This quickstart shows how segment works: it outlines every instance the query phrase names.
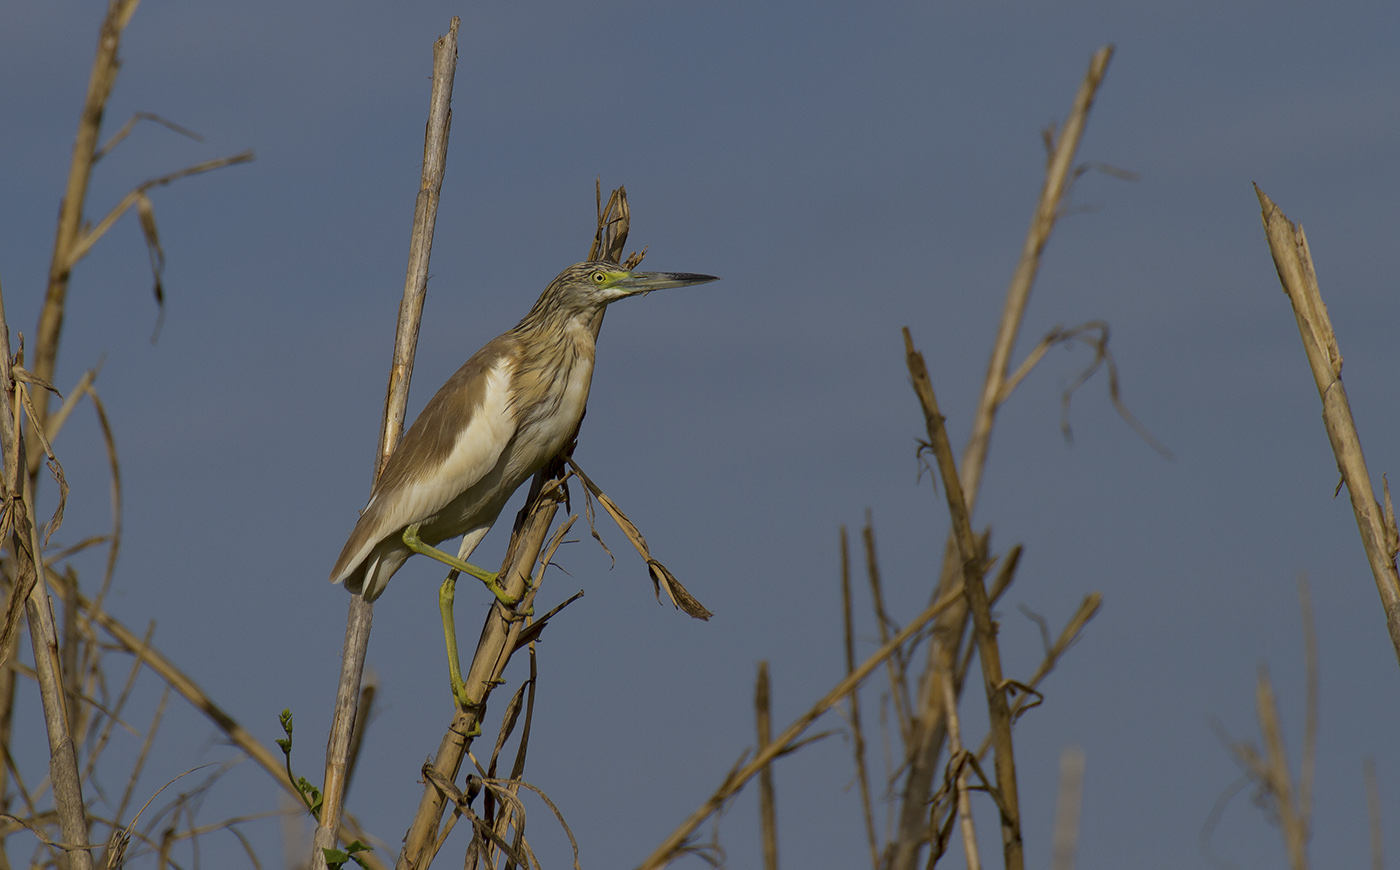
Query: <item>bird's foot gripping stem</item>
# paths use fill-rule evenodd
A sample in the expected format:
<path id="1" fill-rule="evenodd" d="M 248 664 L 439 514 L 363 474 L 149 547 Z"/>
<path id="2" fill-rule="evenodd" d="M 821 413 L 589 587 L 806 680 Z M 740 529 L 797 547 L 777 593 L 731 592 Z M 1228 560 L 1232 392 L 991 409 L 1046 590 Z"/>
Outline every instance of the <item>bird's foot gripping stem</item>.
<path id="1" fill-rule="evenodd" d="M 449 554 L 423 542 L 419 536 L 419 523 L 414 523 L 406 528 L 402 535 L 403 542 L 413 552 L 426 555 L 457 571 L 468 574 L 482 581 L 503 605 L 509 608 L 518 603 L 519 599 L 510 595 L 500 586 L 498 573 L 487 571 Z"/>

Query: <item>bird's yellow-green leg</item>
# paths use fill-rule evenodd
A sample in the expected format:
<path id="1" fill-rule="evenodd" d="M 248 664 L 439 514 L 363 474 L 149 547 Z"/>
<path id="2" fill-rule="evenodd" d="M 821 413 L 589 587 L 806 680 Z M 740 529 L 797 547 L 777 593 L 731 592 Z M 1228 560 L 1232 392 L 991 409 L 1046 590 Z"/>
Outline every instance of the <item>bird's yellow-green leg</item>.
<path id="1" fill-rule="evenodd" d="M 451 688 L 454 696 L 460 706 L 467 707 L 470 703 L 461 673 L 459 654 L 457 647 L 453 609 L 455 594 L 455 585 L 457 572 L 449 572 L 440 588 L 439 599 L 441 615 L 449 663 L 449 672 Z M 467 737 L 476 736 L 468 733 Z"/>
<path id="2" fill-rule="evenodd" d="M 422 542 L 418 534 L 420 525 L 416 523 L 406 528 L 402 536 L 405 545 L 415 552 L 430 556 L 452 568 L 440 588 L 439 601 L 449 665 L 450 684 L 454 697 L 463 708 L 471 706 L 461 674 L 460 658 L 456 640 L 455 621 L 453 610 L 455 599 L 455 584 L 458 572 L 465 572 L 481 580 L 507 608 L 513 607 L 519 600 L 505 593 L 498 583 L 498 574 L 488 572 Z M 532 609 L 523 614 L 508 612 L 508 618 L 515 620 L 534 613 Z"/>
<path id="3" fill-rule="evenodd" d="M 441 615 L 449 664 L 449 675 L 452 692 L 459 705 L 465 709 L 482 706 L 472 702 L 469 697 L 461 674 L 459 654 L 456 641 L 454 607 L 457 572 L 453 571 L 448 574 L 440 588 L 439 598 Z M 481 734 L 479 716 L 471 731 L 464 736 L 469 738 Z M 496 684 L 501 684 L 505 681 L 497 679 L 491 681 Z"/>
<path id="4" fill-rule="evenodd" d="M 424 543 L 419 537 L 419 522 L 407 526 L 402 535 L 402 540 L 413 552 L 429 556 L 453 569 L 470 575 L 482 581 L 503 605 L 511 607 L 518 603 L 518 599 L 510 595 L 499 585 L 497 573 L 487 571 Z"/>

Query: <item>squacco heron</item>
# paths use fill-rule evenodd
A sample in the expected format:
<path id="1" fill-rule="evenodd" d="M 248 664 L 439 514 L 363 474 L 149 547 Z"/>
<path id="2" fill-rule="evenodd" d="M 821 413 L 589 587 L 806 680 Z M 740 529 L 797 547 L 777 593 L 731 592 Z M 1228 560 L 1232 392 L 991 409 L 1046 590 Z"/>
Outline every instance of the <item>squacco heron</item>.
<path id="1" fill-rule="evenodd" d="M 581 422 L 589 393 L 595 357 L 595 340 L 589 325 L 596 314 L 613 301 L 655 290 L 706 283 L 718 278 L 701 274 L 627 271 L 615 263 L 592 261 L 569 266 L 550 284 L 518 325 L 481 348 L 442 386 L 405 434 L 373 487 L 369 500 L 330 573 L 330 580 L 373 602 L 412 553 L 420 553 L 483 581 L 507 609 L 518 603 L 500 586 L 497 576 L 466 561 L 493 525 L 512 493 L 565 448 Z M 452 612 L 455 574 L 449 574 L 439 593 L 453 693 L 465 704 Z M 459 535 L 463 538 L 456 558 L 436 548 L 436 544 Z"/>

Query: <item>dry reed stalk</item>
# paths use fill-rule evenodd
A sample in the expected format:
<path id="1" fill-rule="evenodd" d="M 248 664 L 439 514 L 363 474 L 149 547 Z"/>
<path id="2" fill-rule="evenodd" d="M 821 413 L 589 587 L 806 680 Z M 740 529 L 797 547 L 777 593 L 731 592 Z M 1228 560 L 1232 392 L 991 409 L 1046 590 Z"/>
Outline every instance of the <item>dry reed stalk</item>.
<path id="1" fill-rule="evenodd" d="M 1051 870 L 1073 870 L 1079 832 L 1079 823 L 1082 800 L 1082 788 L 1085 757 L 1083 750 L 1077 747 L 1069 747 L 1062 751 L 1060 761 L 1060 781 L 1056 804 L 1056 814 L 1053 841 Z"/>
<path id="2" fill-rule="evenodd" d="M 95 609 L 95 605 L 85 597 L 79 596 L 77 602 L 87 618 L 101 627 L 123 649 L 148 668 L 218 727 L 232 744 L 240 749 L 286 788 L 300 802 L 299 794 L 286 779 L 284 764 L 225 711 L 191 678 L 150 644 L 150 634 L 140 637 L 105 611 Z M 51 586 L 62 580 L 51 569 L 47 572 Z"/>
<path id="3" fill-rule="evenodd" d="M 901 649 L 887 660 L 894 712 L 904 744 L 909 745 L 913 736 L 912 708 L 908 690 L 907 665 L 905 653 Z M 875 613 L 879 638 L 882 644 L 888 641 L 890 627 L 894 625 L 894 621 L 887 615 L 883 597 L 881 578 L 876 552 L 873 525 L 869 511 L 867 511 L 866 522 L 862 530 L 862 536 L 866 560 L 867 574 L 872 596 L 872 603 Z"/>
<path id="4" fill-rule="evenodd" d="M 0 536 L 8 539 L 17 570 L 11 586 L 12 606 L 20 599 L 24 601 L 50 752 L 49 769 L 53 798 L 70 870 L 91 870 L 92 856 L 88 846 L 89 830 L 75 746 L 71 731 L 58 638 L 47 584 L 38 581 L 43 564 L 42 545 L 35 517 L 32 485 L 27 485 L 24 418 L 27 410 L 31 427 L 39 426 L 26 386 L 19 379 L 33 380 L 33 376 L 22 374 L 11 356 L 8 323 L 0 293 L 0 384 L 7 404 L 0 411 L 0 441 L 4 462 L 4 514 Z M 36 438 L 51 457 L 52 453 L 40 429 L 34 428 Z M 8 646 L 13 627 L 7 618 L 2 646 Z"/>
<path id="5" fill-rule="evenodd" d="M 960 469 L 961 483 L 969 513 L 975 508 L 996 414 L 1009 395 L 1005 388 L 1010 370 L 1010 362 L 1043 252 L 1061 210 L 1061 203 L 1072 179 L 1072 168 L 1092 105 L 1113 53 L 1113 45 L 1106 45 L 1094 54 L 1068 117 L 1051 143 L 1045 182 L 1015 271 L 1009 285 L 986 376 Z M 913 870 L 925 831 L 924 814 L 943 741 L 943 727 L 936 717 L 921 724 L 935 733 L 920 736 L 921 751 L 907 760 L 909 770 L 903 791 L 894 848 L 898 851 L 890 870 Z M 958 647 L 947 640 L 964 634 L 968 615 L 965 607 L 947 612 L 934 627 L 945 643 L 930 645 L 926 674 L 946 665 L 933 659 L 937 651 L 955 652 Z M 942 597 L 961 577 L 959 558 L 951 533 L 945 546 L 942 570 L 934 597 Z M 921 702 L 919 706 L 936 708 L 941 701 Z M 924 679 L 924 688 L 933 687 L 930 680 Z"/>
<path id="6" fill-rule="evenodd" d="M 1255 758 L 1256 772 L 1274 800 L 1292 870 L 1306 870 L 1308 865 L 1306 853 L 1309 823 L 1308 819 L 1301 811 L 1301 801 L 1296 801 L 1289 772 L 1277 704 L 1267 670 L 1260 666 L 1256 693 L 1256 703 L 1267 759 Z"/>
<path id="7" fill-rule="evenodd" d="M 12 630 L 8 634 L 0 629 L 0 747 L 13 747 L 14 701 L 18 675 L 14 668 L 3 666 L 14 657 L 18 639 L 18 632 Z M 0 811 L 10 811 L 9 766 L 0 763 Z M 6 863 L 0 863 L 0 870 L 8 870 Z M 0 857 L 4 851 L 0 848 Z"/>
<path id="8" fill-rule="evenodd" d="M 448 33 L 435 41 L 429 115 L 425 133 L 424 157 L 410 243 L 410 252 L 373 476 L 376 481 L 398 442 L 406 414 L 407 400 L 426 289 L 435 218 L 446 162 L 451 116 L 451 100 L 457 56 L 457 36 L 460 20 L 453 16 Z M 337 699 L 328 742 L 321 814 L 313 842 L 311 866 L 319 870 L 327 865 L 323 849 L 334 849 L 341 816 L 364 663 L 372 622 L 373 606 L 356 594 L 350 600 Z"/>
<path id="9" fill-rule="evenodd" d="M 1255 186 L 1267 239 L 1282 287 L 1292 305 L 1304 348 L 1322 402 L 1324 424 L 1343 481 L 1346 485 L 1362 540 L 1384 610 L 1388 633 L 1400 661 L 1400 580 L 1395 561 L 1400 542 L 1387 485 L 1384 510 L 1376 501 L 1346 391 L 1341 379 L 1342 357 L 1321 295 L 1307 240 L 1302 227 L 1291 222 L 1265 193 Z"/>
<path id="10" fill-rule="evenodd" d="M 73 264 L 85 256 L 107 231 L 130 209 L 136 208 L 155 264 L 158 299 L 162 295 L 159 282 L 160 263 L 163 257 L 155 227 L 153 207 L 146 192 L 153 187 L 167 185 L 179 179 L 229 166 L 253 161 L 253 152 L 247 151 L 233 156 L 208 160 L 190 167 L 145 181 L 129 192 L 90 230 L 77 239 L 68 254 Z"/>
<path id="11" fill-rule="evenodd" d="M 1013 546 L 1002 560 L 1001 566 L 989 592 L 990 602 L 994 607 L 1013 581 L 1023 549 L 1022 545 L 1018 544 Z M 976 648 L 976 637 L 968 638 L 961 655 L 957 657 L 954 678 L 955 699 L 960 697 Z M 931 698 L 925 700 L 926 705 L 923 714 L 938 727 L 927 729 L 926 740 L 940 740 L 943 732 L 941 718 L 943 709 L 941 692 L 934 692 Z M 989 571 L 992 564 L 988 551 L 990 544 L 990 528 L 977 537 L 979 560 Z M 952 660 L 953 652 L 940 652 L 936 658 L 941 662 L 945 657 Z M 936 657 L 930 653 L 930 661 Z"/>
<path id="12" fill-rule="evenodd" d="M 1256 689 L 1256 706 L 1263 746 L 1262 751 L 1249 741 L 1227 742 L 1249 778 L 1258 784 L 1259 796 L 1271 802 L 1274 817 L 1279 823 L 1292 870 L 1307 870 L 1307 847 L 1311 830 L 1311 794 L 1316 754 L 1316 725 L 1318 710 L 1316 633 L 1309 591 L 1305 579 L 1299 578 L 1299 589 L 1304 637 L 1305 669 L 1305 718 L 1301 768 L 1298 787 L 1292 785 L 1277 702 L 1265 665 L 1259 665 Z"/>
<path id="13" fill-rule="evenodd" d="M 78 586 L 77 576 L 71 566 L 67 566 L 62 578 L 60 596 L 63 602 L 62 632 L 59 648 L 59 659 L 68 715 L 68 729 L 70 734 L 78 736 L 74 744 L 81 742 L 81 720 L 85 718 L 86 708 L 82 701 L 82 676 L 78 669 L 78 654 L 80 641 L 75 598 Z"/>
<path id="14" fill-rule="evenodd" d="M 905 778 L 905 788 L 897 808 L 899 826 L 895 838 L 886 844 L 882 867 L 905 866 L 912 868 L 923 843 L 928 842 L 928 822 L 932 780 L 941 745 L 947 734 L 947 722 L 938 674 L 948 671 L 955 674 L 954 696 L 960 695 L 971 652 L 960 661 L 956 652 L 961 644 L 962 622 L 956 626 L 958 634 L 951 635 L 940 629 L 936 620 L 929 641 L 928 662 L 919 686 L 917 713 L 912 714 L 912 733 L 903 745 L 903 764 L 909 771 Z M 966 610 L 966 599 L 958 599 L 945 614 Z M 979 542 L 980 561 L 984 563 L 987 540 L 985 535 Z M 891 776 L 889 788 L 893 791 L 895 778 Z M 922 794 L 917 800 L 910 798 L 915 794 Z"/>
<path id="15" fill-rule="evenodd" d="M 956 811 L 959 818 L 965 856 L 968 870 L 980 870 L 981 864 L 967 782 L 967 758 L 962 744 L 953 675 L 951 670 L 943 670 L 937 675 L 947 714 L 947 722 L 950 757 L 950 768 L 955 769 L 954 786 L 956 797 Z"/>
<path id="16" fill-rule="evenodd" d="M 765 870 L 778 870 L 775 802 L 772 768 L 770 763 L 759 772 L 759 806 L 764 866 Z M 755 691 L 755 701 L 757 740 L 757 751 L 762 752 L 771 741 L 770 687 L 767 660 L 759 662 Z"/>
<path id="17" fill-rule="evenodd" d="M 791 724 L 765 748 L 758 751 L 751 760 L 731 771 L 713 795 L 661 843 L 637 870 L 657 870 L 684 852 L 687 841 L 698 827 L 776 757 L 790 750 L 805 730 L 819 717 L 840 703 L 863 682 L 865 678 L 928 623 L 960 600 L 963 594 L 960 588 L 931 605 L 837 684 L 805 713 Z"/>
<path id="18" fill-rule="evenodd" d="M 1076 95 L 1071 111 L 1054 142 L 1047 164 L 1046 179 L 1017 267 L 1009 286 L 982 392 L 974 417 L 972 434 L 964 451 L 961 472 L 962 487 L 967 494 L 969 510 L 974 507 L 997 410 L 1007 397 L 1002 392 L 1010 370 L 1010 361 L 1044 249 L 1061 211 L 1061 203 L 1071 180 L 1071 171 L 1093 102 L 1114 50 L 1112 45 L 1106 45 L 1096 52 Z"/>
<path id="19" fill-rule="evenodd" d="M 922 354 L 915 350 L 907 326 L 903 331 L 907 362 L 914 388 L 923 410 L 930 443 L 936 458 L 952 520 L 954 536 L 961 559 L 964 591 L 975 628 L 978 653 L 982 668 L 995 754 L 994 761 L 1005 865 L 1008 870 L 1023 870 L 1024 861 L 1019 805 L 1007 688 L 1002 672 L 998 645 L 977 544 L 972 531 L 968 506 L 964 499 L 956 463 Z M 945 710 L 945 716 L 951 718 L 952 710 Z"/>
<path id="20" fill-rule="evenodd" d="M 918 713 L 912 718 L 913 726 L 910 741 L 905 744 L 903 758 L 909 770 L 899 804 L 899 831 L 897 837 L 887 844 L 885 865 L 913 867 L 922 843 L 929 842 L 927 821 L 932 777 L 947 731 L 943 693 L 940 688 L 939 674 L 949 670 L 954 676 L 954 698 L 960 697 L 975 646 L 975 638 L 968 641 L 966 653 L 959 657 L 958 653 L 966 623 L 965 618 L 952 626 L 941 628 L 937 621 L 931 634 L 928 665 L 921 680 Z M 1012 582 L 1021 551 L 1019 544 L 1011 550 L 994 583 L 991 597 L 994 602 Z M 991 533 L 985 532 L 977 538 L 979 564 L 989 565 L 987 553 Z M 947 613 L 966 612 L 966 599 L 957 602 Z"/>
<path id="21" fill-rule="evenodd" d="M 865 742 L 860 713 L 858 686 L 850 692 L 848 699 L 854 758 L 871 861 L 872 870 L 879 870 L 880 854 L 873 813 L 873 808 L 866 762 Z M 840 527 L 840 557 L 845 659 L 847 676 L 855 670 L 855 649 L 848 541 L 845 526 Z"/>
<path id="22" fill-rule="evenodd" d="M 371 682 L 362 686 L 357 702 L 355 727 L 352 732 L 348 753 L 349 761 L 345 775 L 346 791 L 348 791 L 353 779 L 360 753 L 365 729 L 374 711 L 374 704 L 377 694 L 377 685 L 371 676 Z"/>
<path id="23" fill-rule="evenodd" d="M 101 29 L 72 156 L 65 192 L 61 206 L 44 304 L 36 337 L 34 372 L 48 382 L 53 380 L 59 337 L 64 319 L 66 296 L 71 270 L 76 261 L 71 254 L 83 230 L 83 207 L 97 152 L 101 124 L 108 98 L 115 83 L 120 64 L 118 53 L 122 34 L 140 0 L 110 0 Z M 41 396 L 38 406 L 38 421 L 41 426 L 47 422 L 48 399 Z"/>
<path id="24" fill-rule="evenodd" d="M 132 801 L 137 783 L 151 751 L 169 699 L 170 689 L 168 684 L 163 688 L 150 724 L 146 731 L 135 763 L 134 763 L 111 823 L 112 834 L 97 862 L 98 867 L 107 867 L 112 864 L 111 855 L 115 843 L 122 843 L 120 821 L 125 815 Z M 134 686 L 135 678 L 142 665 L 139 659 L 133 659 L 130 684 Z M 148 643 L 155 627 L 153 621 L 148 628 L 146 639 Z M 99 754 L 95 751 L 90 754 L 90 760 L 95 761 Z"/>
<path id="25" fill-rule="evenodd" d="M 116 810 L 109 824 L 112 833 L 99 858 L 96 865 L 104 868 L 112 866 L 120 860 L 120 855 L 124 854 L 128 838 L 124 836 L 121 820 L 130 804 L 134 794 L 137 782 L 153 747 L 158 729 L 163 718 L 170 692 L 170 685 L 163 688 L 150 724 L 143 738 L 136 762 L 133 767 Z M 140 659 L 133 661 L 133 678 L 141 666 Z M 154 622 L 148 629 L 147 642 L 154 629 Z M 95 752 L 91 757 L 95 759 Z"/>

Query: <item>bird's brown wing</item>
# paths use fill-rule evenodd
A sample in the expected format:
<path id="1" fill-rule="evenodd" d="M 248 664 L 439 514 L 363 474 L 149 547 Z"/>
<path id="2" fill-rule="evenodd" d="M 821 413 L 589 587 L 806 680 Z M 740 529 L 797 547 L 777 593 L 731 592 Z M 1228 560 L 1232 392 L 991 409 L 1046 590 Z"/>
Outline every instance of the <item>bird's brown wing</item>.
<path id="1" fill-rule="evenodd" d="M 483 478 L 492 469 L 517 429 L 510 401 L 510 374 L 514 357 L 509 339 L 502 335 L 469 359 L 439 390 L 407 432 L 377 482 L 368 503 L 345 544 L 329 578 L 335 584 L 351 576 L 374 547 L 387 536 L 400 533 L 406 526 L 432 516 Z"/>

